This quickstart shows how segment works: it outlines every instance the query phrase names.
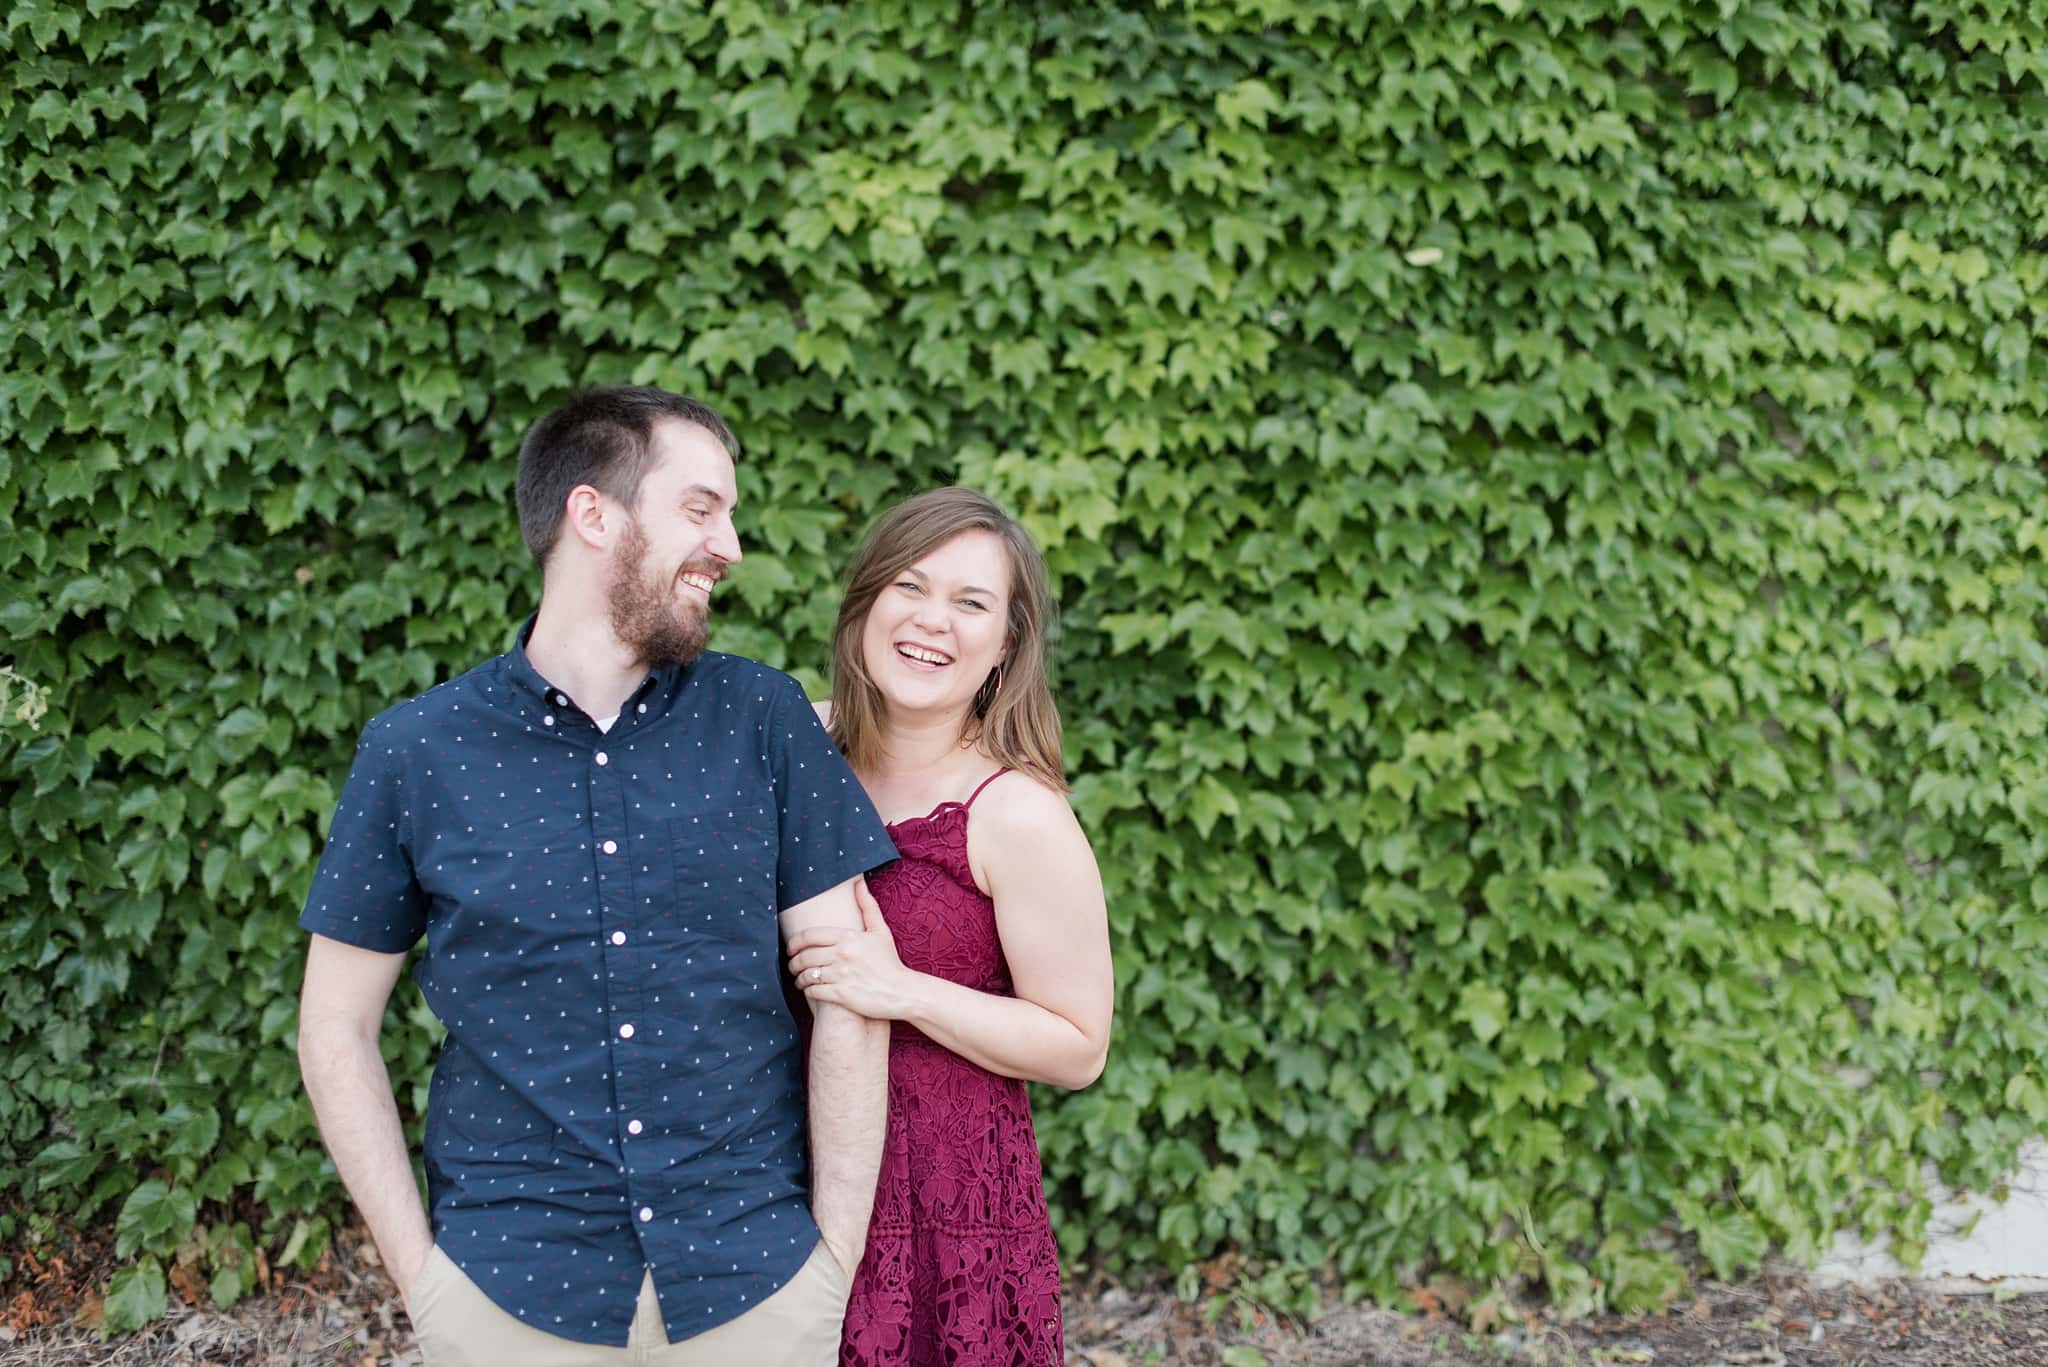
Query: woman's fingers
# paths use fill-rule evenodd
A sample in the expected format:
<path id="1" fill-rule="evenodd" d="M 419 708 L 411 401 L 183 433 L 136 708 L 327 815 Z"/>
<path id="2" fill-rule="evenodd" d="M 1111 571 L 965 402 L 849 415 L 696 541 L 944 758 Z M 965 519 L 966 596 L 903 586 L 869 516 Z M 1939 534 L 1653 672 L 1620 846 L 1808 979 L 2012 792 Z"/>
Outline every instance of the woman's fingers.
<path id="1" fill-rule="evenodd" d="M 825 964 L 845 956 L 847 952 L 845 947 L 837 945 L 821 945 L 790 953 L 789 962 L 793 969 Z"/>
<path id="2" fill-rule="evenodd" d="M 843 962 L 840 952 L 834 947 L 822 947 L 804 951 L 791 957 L 788 961 L 789 971 L 801 979 L 807 970 L 826 967 Z"/>
<path id="3" fill-rule="evenodd" d="M 856 902 L 862 914 L 864 929 L 869 933 L 889 934 L 886 920 L 863 875 L 855 883 Z"/>
<path id="4" fill-rule="evenodd" d="M 830 926 L 817 926 L 803 930 L 788 942 L 788 949 L 793 953 L 806 949 L 826 947 L 838 943 L 847 937 L 861 932 L 850 927 Z"/>

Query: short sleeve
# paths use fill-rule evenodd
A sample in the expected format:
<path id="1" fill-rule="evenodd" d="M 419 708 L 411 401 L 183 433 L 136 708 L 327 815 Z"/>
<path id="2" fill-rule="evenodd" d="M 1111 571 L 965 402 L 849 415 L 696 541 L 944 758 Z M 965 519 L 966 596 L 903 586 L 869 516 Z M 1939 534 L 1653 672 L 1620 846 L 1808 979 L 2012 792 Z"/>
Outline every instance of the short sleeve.
<path id="1" fill-rule="evenodd" d="M 778 690 L 768 718 L 771 765 L 776 790 L 779 837 L 777 880 L 778 911 L 786 910 L 897 857 L 897 852 L 868 796 L 793 680 Z"/>
<path id="2" fill-rule="evenodd" d="M 387 737 L 375 721 L 364 732 L 336 809 L 299 924 L 302 929 L 367 950 L 394 954 L 412 949 L 426 929 L 425 899 L 413 873 L 402 776 Z"/>

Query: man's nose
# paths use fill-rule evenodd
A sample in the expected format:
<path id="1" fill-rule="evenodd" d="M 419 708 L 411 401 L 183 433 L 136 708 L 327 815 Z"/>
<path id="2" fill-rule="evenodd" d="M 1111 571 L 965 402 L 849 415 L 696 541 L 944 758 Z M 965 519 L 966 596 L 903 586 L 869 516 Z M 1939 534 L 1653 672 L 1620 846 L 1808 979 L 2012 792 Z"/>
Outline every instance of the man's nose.
<path id="1" fill-rule="evenodd" d="M 709 554 L 729 564 L 738 563 L 742 558 L 742 551 L 736 529 L 730 520 L 725 520 L 715 532 L 707 543 L 707 550 Z"/>

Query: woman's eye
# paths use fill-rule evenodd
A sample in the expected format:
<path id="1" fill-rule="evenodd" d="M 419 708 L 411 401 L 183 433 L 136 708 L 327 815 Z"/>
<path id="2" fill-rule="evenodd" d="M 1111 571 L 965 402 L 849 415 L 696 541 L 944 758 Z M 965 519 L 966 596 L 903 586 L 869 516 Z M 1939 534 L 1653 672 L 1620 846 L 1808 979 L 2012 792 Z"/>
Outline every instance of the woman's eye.
<path id="1" fill-rule="evenodd" d="M 980 601 L 969 599 L 960 600 L 962 606 L 979 611 L 983 609 L 984 605 Z"/>
<path id="2" fill-rule="evenodd" d="M 921 592 L 920 588 L 914 581 L 899 581 L 895 586 L 907 592 Z"/>

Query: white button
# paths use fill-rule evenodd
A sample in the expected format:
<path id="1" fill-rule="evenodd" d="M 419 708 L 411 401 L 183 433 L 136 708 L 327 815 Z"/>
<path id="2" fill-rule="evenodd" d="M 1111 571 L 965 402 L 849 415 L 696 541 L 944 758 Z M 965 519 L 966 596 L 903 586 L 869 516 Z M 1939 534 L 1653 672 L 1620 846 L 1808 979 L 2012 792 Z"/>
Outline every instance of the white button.
<path id="1" fill-rule="evenodd" d="M 638 1213 L 639 1219 L 643 1222 L 648 1222 L 652 1220 L 653 1216 L 653 1212 L 651 1208 L 642 1206 Z"/>
<path id="2" fill-rule="evenodd" d="M 546 715 L 544 718 L 544 725 L 550 727 L 555 726 L 555 719 L 553 715 Z"/>
<path id="3" fill-rule="evenodd" d="M 630 1023 L 626 1023 L 621 1026 L 619 1032 L 620 1037 L 629 1039 L 635 1034 L 635 1027 Z"/>
<path id="4" fill-rule="evenodd" d="M 637 1119 L 630 1120 L 627 1127 L 629 1134 L 637 1135 L 641 1133 L 643 1129 L 643 1123 Z"/>
<path id="5" fill-rule="evenodd" d="M 608 756 L 604 751 L 598 751 L 595 756 L 595 762 L 602 767 L 608 763 Z"/>
<path id="6" fill-rule="evenodd" d="M 615 854 L 617 850 L 616 842 L 612 840 L 606 840 L 602 846 L 603 852 L 607 854 Z"/>
<path id="7" fill-rule="evenodd" d="M 611 938 L 611 942 L 615 945 L 623 945 L 627 939 L 623 931 L 613 931 Z"/>
<path id="8" fill-rule="evenodd" d="M 644 715 L 647 711 L 647 706 L 644 702 L 637 706 L 637 712 Z"/>

